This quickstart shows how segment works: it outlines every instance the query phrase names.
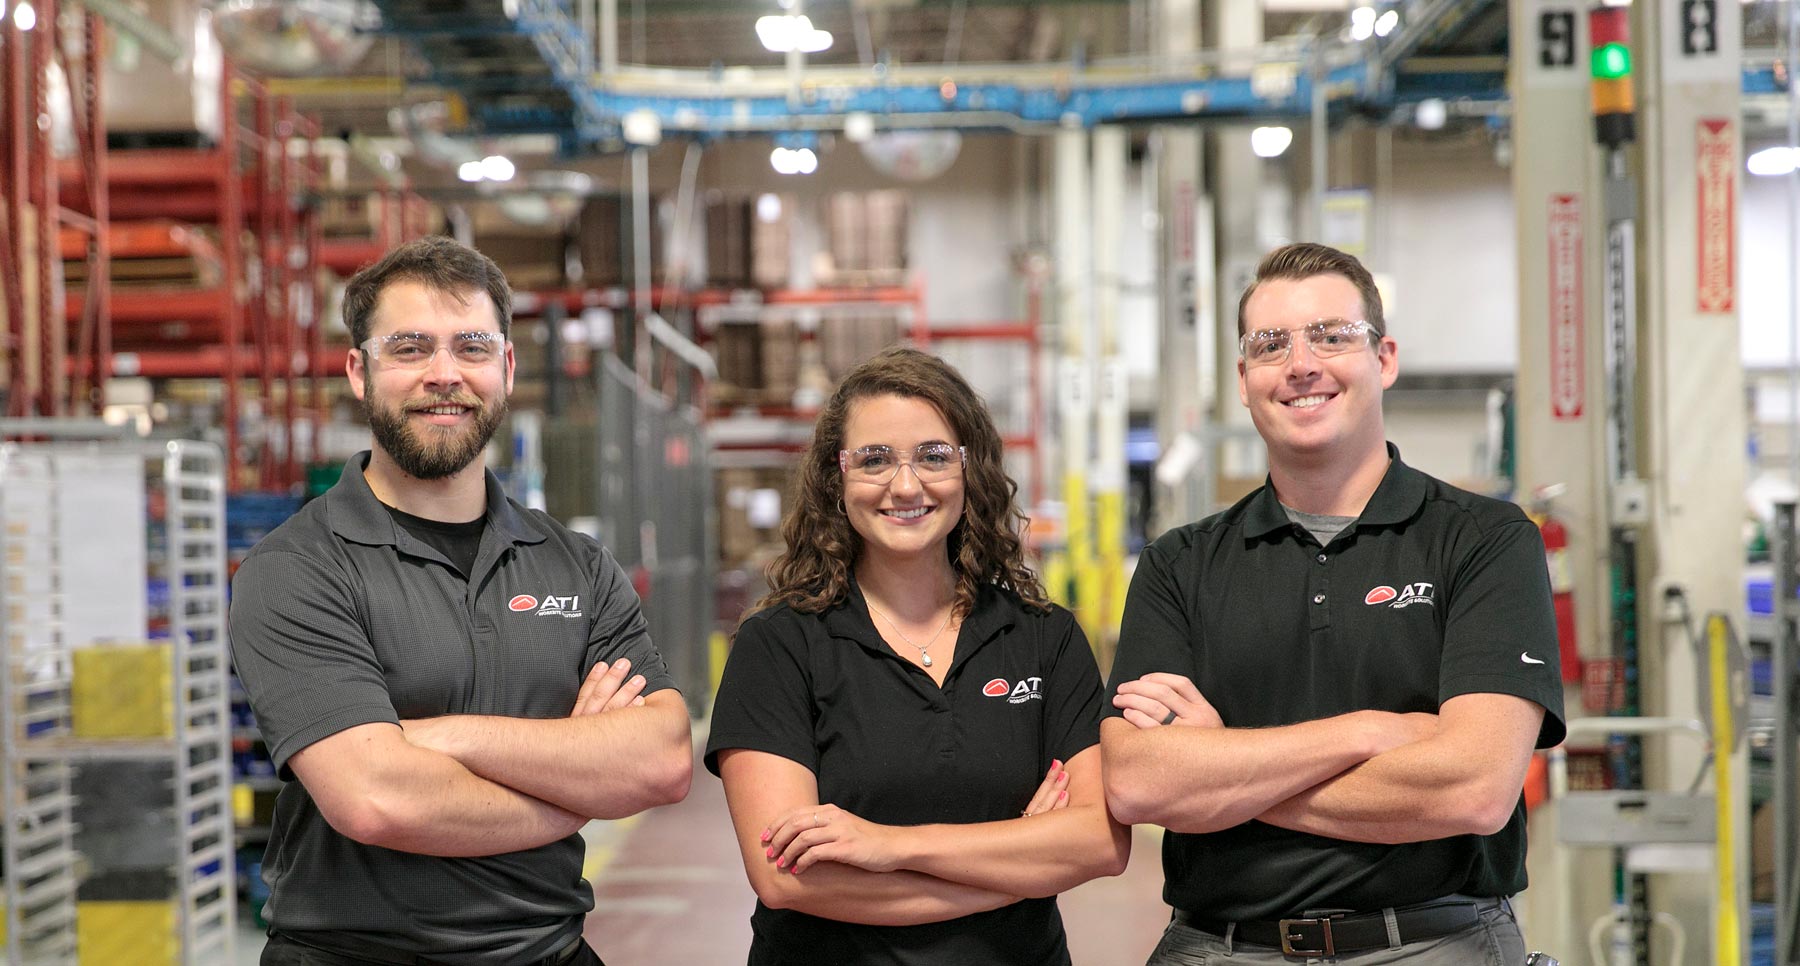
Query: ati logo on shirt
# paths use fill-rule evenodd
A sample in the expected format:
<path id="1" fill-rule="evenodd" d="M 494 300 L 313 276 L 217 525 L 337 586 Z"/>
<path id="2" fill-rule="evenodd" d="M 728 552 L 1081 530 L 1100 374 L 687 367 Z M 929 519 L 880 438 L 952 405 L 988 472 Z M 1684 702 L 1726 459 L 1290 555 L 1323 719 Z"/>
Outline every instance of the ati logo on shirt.
<path id="1" fill-rule="evenodd" d="M 1365 604 L 1372 606 L 1386 604 L 1395 610 L 1416 604 L 1433 605 L 1434 601 L 1432 594 L 1433 584 L 1429 582 L 1416 582 L 1404 585 L 1398 592 L 1391 586 L 1378 586 L 1369 591 L 1365 598 Z"/>
<path id="2" fill-rule="evenodd" d="M 562 616 L 566 618 L 578 618 L 582 616 L 577 595 L 562 596 L 548 595 L 543 598 L 541 604 L 538 598 L 528 594 L 519 594 L 509 601 L 509 609 L 515 612 L 523 612 L 535 609 L 538 616 Z"/>
<path id="3" fill-rule="evenodd" d="M 1028 677 L 1021 680 L 1014 686 L 1002 678 L 991 679 L 983 688 L 984 695 L 991 697 L 1005 697 L 1009 704 L 1022 704 L 1030 700 L 1042 700 L 1041 677 Z"/>

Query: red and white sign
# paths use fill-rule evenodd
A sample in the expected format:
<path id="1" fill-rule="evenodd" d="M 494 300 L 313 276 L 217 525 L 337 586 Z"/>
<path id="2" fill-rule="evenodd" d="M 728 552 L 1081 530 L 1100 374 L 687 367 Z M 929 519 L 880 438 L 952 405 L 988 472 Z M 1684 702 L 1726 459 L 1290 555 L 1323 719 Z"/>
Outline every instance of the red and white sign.
<path id="1" fill-rule="evenodd" d="M 1735 161 L 1737 136 L 1732 119 L 1700 119 L 1696 129 L 1697 219 L 1696 228 L 1698 267 L 1696 283 L 1698 311 L 1702 313 L 1731 313 L 1735 307 Z"/>
<path id="2" fill-rule="evenodd" d="M 1397 596 L 1397 591 L 1391 586 L 1382 585 L 1371 589 L 1365 596 L 1365 604 L 1372 606 L 1393 601 Z"/>
<path id="3" fill-rule="evenodd" d="M 538 598 L 528 594 L 520 594 L 511 599 L 508 606 L 512 611 L 521 612 L 536 608 L 539 604 Z"/>
<path id="4" fill-rule="evenodd" d="M 1580 196 L 1572 194 L 1555 194 L 1550 197 L 1548 214 L 1550 393 L 1553 419 L 1573 420 L 1581 417 L 1585 392 L 1583 320 L 1583 229 Z"/>

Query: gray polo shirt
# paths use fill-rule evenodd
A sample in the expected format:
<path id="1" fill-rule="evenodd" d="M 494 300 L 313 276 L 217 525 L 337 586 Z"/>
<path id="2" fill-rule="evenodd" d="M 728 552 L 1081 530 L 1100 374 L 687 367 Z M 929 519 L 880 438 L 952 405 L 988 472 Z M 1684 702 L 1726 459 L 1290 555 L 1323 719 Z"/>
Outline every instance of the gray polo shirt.
<path id="1" fill-rule="evenodd" d="M 493 474 L 487 474 L 487 524 L 470 578 L 465 580 L 442 555 L 397 526 L 364 480 L 367 452 L 350 459 L 338 484 L 256 545 L 234 577 L 229 633 L 235 663 L 277 768 L 290 780 L 289 758 L 313 742 L 357 725 L 457 713 L 557 719 L 569 714 L 584 676 L 598 662 L 627 658 L 648 681 L 645 694 L 674 686 L 648 635 L 639 600 L 618 564 L 600 544 L 506 498 Z M 578 834 L 536 849 L 480 858 L 440 858 L 362 845 L 331 829 L 302 783 L 290 781 L 278 798 L 263 871 L 272 893 L 264 912 L 274 929 L 305 942 L 367 959 L 376 948 L 453 964 L 514 964 L 543 957 L 580 931 L 582 918 L 593 906 L 592 888 L 580 877 L 584 846 Z"/>

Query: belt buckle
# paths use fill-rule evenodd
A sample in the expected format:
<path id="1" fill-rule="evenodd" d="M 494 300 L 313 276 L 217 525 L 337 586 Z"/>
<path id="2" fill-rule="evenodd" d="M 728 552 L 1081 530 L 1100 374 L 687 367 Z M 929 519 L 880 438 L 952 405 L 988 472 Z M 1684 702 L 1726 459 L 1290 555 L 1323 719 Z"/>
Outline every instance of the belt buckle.
<path id="1" fill-rule="evenodd" d="M 1278 926 L 1280 931 L 1281 947 L 1284 954 L 1290 956 L 1335 955 L 1335 950 L 1330 920 L 1322 918 L 1279 919 Z M 1304 942 L 1306 938 L 1303 933 L 1293 931 L 1294 927 L 1317 926 L 1321 931 L 1323 944 L 1321 948 L 1296 948 L 1294 944 L 1298 942 Z"/>

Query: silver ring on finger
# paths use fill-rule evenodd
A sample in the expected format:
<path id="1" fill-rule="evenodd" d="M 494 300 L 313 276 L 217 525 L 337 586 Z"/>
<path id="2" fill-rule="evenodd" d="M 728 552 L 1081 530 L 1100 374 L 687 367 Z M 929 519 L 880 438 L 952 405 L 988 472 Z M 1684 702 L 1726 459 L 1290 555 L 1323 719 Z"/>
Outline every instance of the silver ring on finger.
<path id="1" fill-rule="evenodd" d="M 815 826 L 821 826 L 824 824 L 820 817 L 819 813 L 815 812 L 813 815 Z"/>

